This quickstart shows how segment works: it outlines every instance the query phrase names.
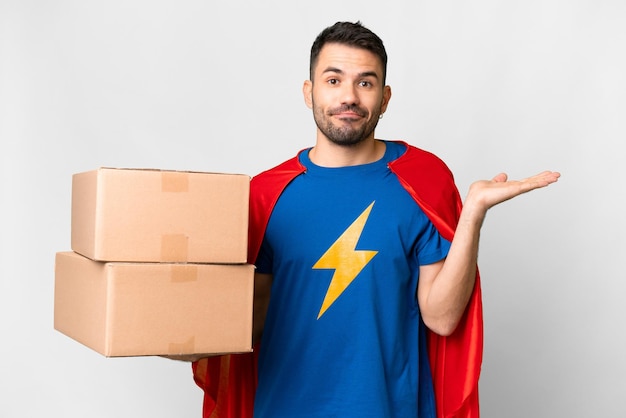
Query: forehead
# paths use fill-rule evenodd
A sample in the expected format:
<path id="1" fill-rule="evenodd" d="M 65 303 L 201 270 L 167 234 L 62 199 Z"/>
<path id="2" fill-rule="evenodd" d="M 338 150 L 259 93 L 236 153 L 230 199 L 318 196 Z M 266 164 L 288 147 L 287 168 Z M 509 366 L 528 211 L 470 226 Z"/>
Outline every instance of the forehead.
<path id="1" fill-rule="evenodd" d="M 331 69 L 339 70 L 345 73 L 366 73 L 375 72 L 381 79 L 383 71 L 382 62 L 378 56 L 366 49 L 355 47 L 337 43 L 327 43 L 320 51 L 314 71 L 317 76 Z"/>

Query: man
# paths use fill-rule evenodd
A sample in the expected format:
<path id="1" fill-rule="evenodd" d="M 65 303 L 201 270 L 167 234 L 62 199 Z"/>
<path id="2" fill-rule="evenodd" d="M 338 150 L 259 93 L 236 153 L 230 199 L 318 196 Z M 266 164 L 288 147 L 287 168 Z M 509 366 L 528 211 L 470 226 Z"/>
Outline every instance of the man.
<path id="1" fill-rule="evenodd" d="M 449 169 L 436 156 L 403 143 L 376 139 L 374 131 L 391 98 L 391 88 L 385 84 L 387 56 L 381 39 L 359 23 L 339 22 L 321 32 L 311 48 L 310 77 L 303 85 L 305 104 L 312 109 L 317 128 L 315 145 L 288 161 L 253 178 L 251 187 L 250 262 L 256 264 L 254 336 L 261 346 L 253 355 L 234 355 L 198 360 L 193 365 L 195 380 L 205 391 L 204 416 L 232 417 L 251 416 L 253 407 L 255 417 L 478 417 L 478 379 L 482 357 L 482 315 L 477 259 L 480 229 L 487 210 L 500 202 L 557 181 L 559 173 L 545 172 L 521 181 L 508 181 L 505 174 L 471 184 L 463 207 Z"/>

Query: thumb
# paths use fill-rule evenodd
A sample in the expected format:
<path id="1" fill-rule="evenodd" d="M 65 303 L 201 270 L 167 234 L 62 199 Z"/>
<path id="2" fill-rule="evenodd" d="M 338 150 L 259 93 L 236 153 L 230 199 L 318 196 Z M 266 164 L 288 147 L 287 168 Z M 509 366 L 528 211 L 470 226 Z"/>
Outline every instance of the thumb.
<path id="1" fill-rule="evenodd" d="M 506 173 L 499 173 L 499 174 L 495 176 L 492 180 L 492 181 L 497 182 L 506 182 L 508 178 L 508 177 Z"/>

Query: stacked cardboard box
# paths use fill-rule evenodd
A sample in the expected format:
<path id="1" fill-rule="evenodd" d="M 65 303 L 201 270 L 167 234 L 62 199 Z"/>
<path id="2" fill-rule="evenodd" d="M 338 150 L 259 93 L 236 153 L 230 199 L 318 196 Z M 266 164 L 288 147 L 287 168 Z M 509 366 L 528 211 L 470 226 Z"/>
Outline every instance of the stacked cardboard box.
<path id="1" fill-rule="evenodd" d="M 245 175 L 171 171 L 101 168 L 93 171 L 75 174 L 72 179 L 71 251 L 56 253 L 55 277 L 54 328 L 59 331 L 108 357 L 121 356 L 209 354 L 251 351 L 253 287 L 253 266 L 246 264 L 248 220 L 249 177 Z"/>

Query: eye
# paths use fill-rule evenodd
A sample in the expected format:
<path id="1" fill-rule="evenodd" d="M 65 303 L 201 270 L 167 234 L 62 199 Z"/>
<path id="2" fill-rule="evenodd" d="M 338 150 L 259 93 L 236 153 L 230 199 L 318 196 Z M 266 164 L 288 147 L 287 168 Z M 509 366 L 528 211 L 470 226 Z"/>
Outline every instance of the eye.
<path id="1" fill-rule="evenodd" d="M 337 85 L 339 82 L 339 80 L 335 78 L 330 78 L 332 79 L 327 80 L 328 84 L 333 85 Z"/>
<path id="2" fill-rule="evenodd" d="M 364 87 L 371 87 L 372 85 L 371 81 L 363 80 L 359 82 L 359 86 Z"/>

